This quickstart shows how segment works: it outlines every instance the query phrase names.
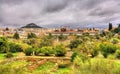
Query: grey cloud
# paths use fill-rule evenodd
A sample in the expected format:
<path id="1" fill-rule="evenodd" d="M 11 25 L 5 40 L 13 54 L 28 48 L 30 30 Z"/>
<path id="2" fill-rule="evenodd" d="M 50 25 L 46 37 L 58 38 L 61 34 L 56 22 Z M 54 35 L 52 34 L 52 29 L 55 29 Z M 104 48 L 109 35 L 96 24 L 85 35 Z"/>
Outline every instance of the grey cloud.
<path id="1" fill-rule="evenodd" d="M 113 16 L 115 14 L 119 14 L 120 10 L 120 9 L 117 9 L 120 7 L 118 3 L 119 2 L 113 1 L 110 2 L 110 1 L 105 2 L 107 3 L 101 4 L 101 6 L 98 6 L 92 10 L 89 14 L 89 15 L 94 16 Z"/>
<path id="2" fill-rule="evenodd" d="M 104 0 L 83 0 L 78 2 L 80 2 L 80 8 L 87 9 L 92 9 L 98 6 L 102 3 L 106 1 L 107 0 L 102 1 Z"/>
<path id="3" fill-rule="evenodd" d="M 24 0 L 0 0 L 0 4 L 6 4 L 15 5 L 23 3 Z"/>
<path id="4" fill-rule="evenodd" d="M 104 23 L 113 21 L 114 22 L 119 22 L 118 20 L 120 19 L 119 14 L 120 16 L 120 0 L 0 0 L 0 23 L 4 24 L 8 24 L 13 26 L 14 24 L 18 24 L 14 26 L 18 26 L 25 25 L 25 24 L 33 22 L 37 24 L 47 25 L 56 24 L 67 24 L 76 23 L 81 25 L 86 24 L 98 24 L 100 22 Z M 108 17 L 110 18 L 107 18 Z"/>
<path id="5" fill-rule="evenodd" d="M 67 7 L 68 3 L 68 1 L 66 0 L 51 0 L 53 1 L 48 0 L 47 3 L 48 4 L 44 7 L 43 11 L 46 13 L 51 13 L 60 11 L 66 7 Z"/>
<path id="6" fill-rule="evenodd" d="M 91 11 L 89 15 L 94 16 L 111 16 L 115 14 L 115 13 L 119 13 L 115 11 L 110 9 L 104 10 L 103 11 L 100 7 L 100 9 L 95 9 Z"/>

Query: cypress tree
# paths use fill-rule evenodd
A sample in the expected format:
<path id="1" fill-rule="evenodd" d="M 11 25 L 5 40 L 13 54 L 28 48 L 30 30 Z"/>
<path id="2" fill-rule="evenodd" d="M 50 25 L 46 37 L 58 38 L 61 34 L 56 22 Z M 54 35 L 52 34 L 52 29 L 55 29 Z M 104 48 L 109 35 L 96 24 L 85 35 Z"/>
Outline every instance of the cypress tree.
<path id="1" fill-rule="evenodd" d="M 112 23 L 109 23 L 109 31 L 113 30 L 112 29 Z"/>

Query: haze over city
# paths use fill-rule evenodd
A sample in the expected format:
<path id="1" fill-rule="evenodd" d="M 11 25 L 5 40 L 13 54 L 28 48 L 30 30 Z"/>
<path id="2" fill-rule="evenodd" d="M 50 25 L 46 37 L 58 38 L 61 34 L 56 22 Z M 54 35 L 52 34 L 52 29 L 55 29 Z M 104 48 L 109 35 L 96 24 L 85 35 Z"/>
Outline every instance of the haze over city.
<path id="1" fill-rule="evenodd" d="M 75 26 L 77 25 L 82 26 L 86 25 L 95 26 L 107 26 L 109 22 L 113 23 L 113 25 L 119 24 L 120 16 L 120 0 L 0 0 L 0 27 L 20 27 L 32 22 L 35 23 L 40 26 L 49 26 L 66 25 Z"/>

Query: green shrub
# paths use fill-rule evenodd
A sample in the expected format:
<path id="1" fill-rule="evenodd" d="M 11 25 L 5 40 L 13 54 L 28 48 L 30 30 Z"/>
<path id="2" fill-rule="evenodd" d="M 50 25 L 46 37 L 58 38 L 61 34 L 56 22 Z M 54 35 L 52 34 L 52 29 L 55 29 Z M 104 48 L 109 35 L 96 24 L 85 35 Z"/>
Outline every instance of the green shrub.
<path id="1" fill-rule="evenodd" d="M 81 54 L 82 53 L 88 55 L 86 56 L 94 57 L 98 55 L 99 51 L 99 44 L 98 44 L 94 42 L 86 41 L 88 42 L 83 43 L 76 48 L 72 50 L 76 52 L 79 54 Z"/>
<path id="2" fill-rule="evenodd" d="M 4 37 L 0 37 L 0 53 L 5 53 L 9 51 L 9 47 L 8 40 Z"/>
<path id="3" fill-rule="evenodd" d="M 61 33 L 58 37 L 58 39 L 62 41 L 62 40 L 66 40 L 67 38 L 68 37 L 62 34 Z"/>
<path id="4" fill-rule="evenodd" d="M 74 73 L 77 74 L 75 73 L 80 74 L 119 74 L 120 72 L 119 68 L 120 70 L 120 66 L 116 65 L 115 66 L 115 62 L 109 60 L 103 59 L 98 59 L 96 58 L 89 60 L 82 61 L 82 58 L 78 56 L 75 58 L 74 65 L 74 70 L 75 68 Z"/>
<path id="5" fill-rule="evenodd" d="M 90 69 L 90 62 L 87 56 L 83 54 L 76 56 L 74 62 L 74 73 L 77 74 L 93 74 L 87 71 L 91 70 Z"/>
<path id="6" fill-rule="evenodd" d="M 71 57 L 71 61 L 72 63 L 77 55 L 77 52 L 74 52 Z"/>
<path id="7" fill-rule="evenodd" d="M 33 48 L 28 48 L 23 52 L 27 55 L 25 56 L 31 56 L 33 52 Z"/>
<path id="8" fill-rule="evenodd" d="M 27 45 L 28 44 L 30 45 L 35 44 L 35 39 L 28 39 L 27 41 Z"/>
<path id="9" fill-rule="evenodd" d="M 116 58 L 115 55 L 108 55 L 108 57 L 106 58 L 113 60 Z"/>
<path id="10" fill-rule="evenodd" d="M 13 57 L 13 54 L 9 52 L 5 55 L 6 58 L 10 58 Z"/>
<path id="11" fill-rule="evenodd" d="M 100 34 L 97 34 L 96 32 L 95 37 L 96 39 L 100 39 Z"/>
<path id="12" fill-rule="evenodd" d="M 66 68 L 68 66 L 66 64 L 62 63 L 63 64 L 59 64 L 58 67 L 59 68 Z"/>
<path id="13" fill-rule="evenodd" d="M 102 37 L 106 36 L 106 33 L 103 29 L 100 35 Z"/>
<path id="14" fill-rule="evenodd" d="M 46 46 L 52 46 L 53 44 L 53 39 L 52 38 L 48 38 L 48 36 L 46 36 L 42 38 L 39 46 L 40 48 Z"/>
<path id="15" fill-rule="evenodd" d="M 67 52 L 64 46 L 62 45 L 58 45 L 54 48 L 55 50 L 55 55 L 58 56 L 65 56 L 66 52 Z"/>
<path id="16" fill-rule="evenodd" d="M 92 57 L 96 57 L 99 53 L 99 47 L 98 46 L 94 44 L 92 48 L 92 49 L 91 53 Z"/>
<path id="17" fill-rule="evenodd" d="M 16 52 L 22 52 L 23 51 L 21 46 L 19 44 L 11 43 L 10 42 L 9 47 L 10 47 L 9 52 L 15 53 Z"/>
<path id="18" fill-rule="evenodd" d="M 117 48 L 116 45 L 115 45 L 108 43 L 104 44 L 106 43 L 102 43 L 101 45 L 100 43 L 100 48 L 102 53 L 105 58 L 108 58 L 106 57 L 110 54 L 114 54 Z"/>
<path id="19" fill-rule="evenodd" d="M 120 42 L 116 39 L 113 39 L 112 42 L 114 44 L 116 44 Z"/>
<path id="20" fill-rule="evenodd" d="M 22 60 L 23 61 L 11 61 L 13 62 L 7 61 L 9 63 L 5 64 L 7 63 L 3 64 L 0 64 L 0 74 L 29 74 L 29 72 L 27 68 L 24 66 L 28 64 L 27 63 Z"/>
<path id="21" fill-rule="evenodd" d="M 76 48 L 79 46 L 80 43 L 81 45 L 82 41 L 78 39 L 74 39 L 76 40 L 71 41 L 69 45 L 69 46 L 71 49 Z"/>
<path id="22" fill-rule="evenodd" d="M 40 54 L 38 53 L 42 53 L 41 48 L 37 48 L 36 50 L 35 48 L 35 54 L 36 56 Z"/>
<path id="23" fill-rule="evenodd" d="M 120 50 L 118 50 L 120 49 L 116 50 L 115 55 L 116 58 L 120 59 Z"/>
<path id="24" fill-rule="evenodd" d="M 45 46 L 47 47 L 42 47 L 41 50 L 41 52 L 47 56 L 48 56 L 53 53 L 53 48 L 49 46 Z"/>

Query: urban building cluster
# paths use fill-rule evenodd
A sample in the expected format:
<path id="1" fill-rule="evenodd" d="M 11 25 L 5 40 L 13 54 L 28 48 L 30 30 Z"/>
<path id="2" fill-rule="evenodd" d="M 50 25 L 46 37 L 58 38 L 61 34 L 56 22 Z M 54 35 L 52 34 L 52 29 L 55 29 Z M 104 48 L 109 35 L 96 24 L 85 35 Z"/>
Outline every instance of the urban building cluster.
<path id="1" fill-rule="evenodd" d="M 74 34 L 78 35 L 82 35 L 84 33 L 89 33 L 91 35 L 99 34 L 101 30 L 98 28 L 85 28 L 71 29 L 66 27 L 56 28 L 58 29 L 54 28 L 50 29 L 52 28 L 47 28 L 41 27 L 33 23 L 29 23 L 31 24 L 28 24 L 25 26 L 18 28 L 1 28 L 0 31 L 0 36 L 9 36 L 7 37 L 13 36 L 16 31 L 19 35 L 21 39 L 22 38 L 27 38 L 28 33 L 32 33 L 31 32 L 36 34 L 37 36 L 41 36 L 50 34 L 51 33 L 53 35 L 61 35 L 59 34 L 67 35 Z"/>

